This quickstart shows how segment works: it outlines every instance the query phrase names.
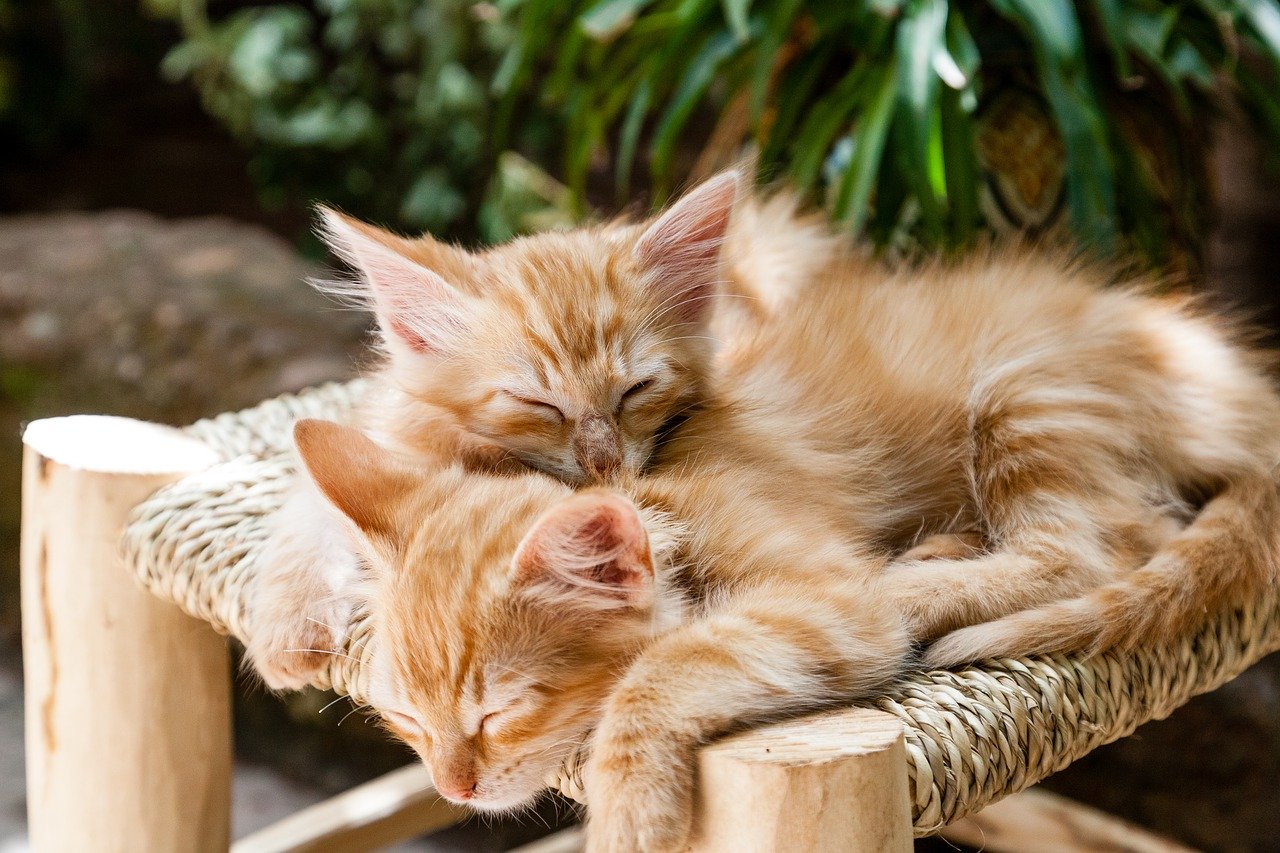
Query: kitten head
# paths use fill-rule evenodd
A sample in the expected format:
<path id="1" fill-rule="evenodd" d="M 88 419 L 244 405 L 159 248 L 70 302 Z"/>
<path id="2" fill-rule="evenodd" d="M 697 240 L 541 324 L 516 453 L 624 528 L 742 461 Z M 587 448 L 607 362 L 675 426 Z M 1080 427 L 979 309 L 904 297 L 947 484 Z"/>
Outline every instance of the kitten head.
<path id="1" fill-rule="evenodd" d="M 348 518 L 372 572 L 368 595 L 375 625 L 368 696 L 390 730 L 408 743 L 428 765 L 440 794 L 483 810 L 502 811 L 523 805 L 542 791 L 546 780 L 598 721 L 601 705 L 630 658 L 663 626 L 677 618 L 678 595 L 664 591 L 658 567 L 667 552 L 662 529 L 650 538 L 651 520 L 621 493 L 597 487 L 576 493 L 555 480 L 533 472 L 512 477 L 469 473 L 457 465 L 420 470 L 380 448 L 356 431 L 317 421 L 302 421 L 294 432 L 300 453 L 319 490 Z"/>
<path id="2" fill-rule="evenodd" d="M 526 464 L 572 484 L 605 481 L 620 471 L 639 471 L 647 461 L 661 426 L 700 400 L 711 353 L 707 325 L 720 274 L 719 255 L 740 179 L 732 171 L 708 180 L 648 224 L 589 227 L 522 238 L 486 251 L 470 252 L 425 237 L 410 240 L 323 209 L 324 236 L 335 251 L 361 273 L 363 294 L 376 310 L 387 355 L 387 376 L 438 425 L 441 416 L 474 438 L 507 451 Z"/>

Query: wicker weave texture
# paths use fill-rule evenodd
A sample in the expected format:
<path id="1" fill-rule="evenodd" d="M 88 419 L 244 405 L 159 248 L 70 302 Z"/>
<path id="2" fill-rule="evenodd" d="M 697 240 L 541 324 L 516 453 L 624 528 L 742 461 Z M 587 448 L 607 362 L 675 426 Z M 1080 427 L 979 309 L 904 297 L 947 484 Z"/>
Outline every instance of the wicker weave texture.
<path id="1" fill-rule="evenodd" d="M 915 827 L 921 836 L 1038 781 L 1099 746 L 1129 734 L 1143 722 L 1164 717 L 1193 696 L 1219 686 L 1280 645 L 1280 624 L 1274 595 L 1221 615 L 1210 628 L 1169 648 L 1083 658 L 1059 656 L 992 662 L 954 672 L 914 673 L 873 704 L 905 723 Z M 162 490 L 137 508 L 124 540 L 125 561 L 149 590 L 225 633 L 245 638 L 245 609 L 259 552 L 266 536 L 265 517 L 282 502 L 296 465 L 290 444 L 290 426 L 299 416 L 345 420 L 365 387 L 359 382 L 323 387 L 196 423 L 187 429 L 217 450 L 223 462 Z M 316 685 L 365 701 L 365 658 L 370 632 L 367 614 L 359 613 L 346 648 Z M 554 782 L 565 795 L 581 797 L 580 761 L 573 760 Z"/>

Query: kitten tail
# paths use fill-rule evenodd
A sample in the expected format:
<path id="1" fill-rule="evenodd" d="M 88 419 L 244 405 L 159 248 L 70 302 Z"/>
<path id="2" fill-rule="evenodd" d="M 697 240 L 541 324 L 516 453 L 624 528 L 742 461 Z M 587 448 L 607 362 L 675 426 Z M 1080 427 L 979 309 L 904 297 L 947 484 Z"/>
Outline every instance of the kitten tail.
<path id="1" fill-rule="evenodd" d="M 1275 585 L 1280 547 L 1280 497 L 1274 477 L 1261 474 L 1237 479 L 1207 503 L 1192 523 L 1159 550 L 1143 568 L 1090 593 L 949 633 L 926 650 L 923 663 L 933 667 L 950 667 L 986 658 L 1001 658 L 1086 649 L 1090 654 L 1170 642 L 1202 626 L 1211 615 Z"/>

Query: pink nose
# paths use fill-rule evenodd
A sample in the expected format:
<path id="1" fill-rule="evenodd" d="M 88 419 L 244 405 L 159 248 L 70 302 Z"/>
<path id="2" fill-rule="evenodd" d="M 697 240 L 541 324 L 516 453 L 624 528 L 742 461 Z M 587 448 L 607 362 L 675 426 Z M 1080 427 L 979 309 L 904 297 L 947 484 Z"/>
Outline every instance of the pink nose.
<path id="1" fill-rule="evenodd" d="M 463 801 L 470 800 L 475 796 L 476 782 L 472 780 L 463 780 L 457 781 L 451 780 L 447 782 L 437 783 L 437 791 L 447 799 Z"/>

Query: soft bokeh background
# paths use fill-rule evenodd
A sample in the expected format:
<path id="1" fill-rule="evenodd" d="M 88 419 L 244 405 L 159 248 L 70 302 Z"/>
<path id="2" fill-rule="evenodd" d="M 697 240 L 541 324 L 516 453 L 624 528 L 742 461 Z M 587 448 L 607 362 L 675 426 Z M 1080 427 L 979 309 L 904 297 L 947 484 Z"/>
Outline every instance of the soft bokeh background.
<path id="1" fill-rule="evenodd" d="M 18 445 L 21 423 L 36 417 L 93 410 L 179 424 L 358 370 L 368 318 L 340 310 L 303 284 L 324 259 L 309 230 L 311 202 L 321 199 L 376 221 L 477 244 L 659 202 L 688 181 L 752 153 L 762 178 L 796 184 L 849 230 L 897 260 L 925 251 L 959 251 L 985 232 L 1027 232 L 1134 259 L 1279 328 L 1275 280 L 1280 244 L 1276 143 L 1280 138 L 1280 7 L 1272 0 L 857 0 L 806 2 L 795 0 L 311 0 L 302 4 L 183 0 L 0 0 L 0 851 L 23 850 L 21 691 L 17 596 Z M 1048 785 L 1207 850 L 1271 850 L 1280 829 L 1280 663 L 1272 660 L 1121 743 L 1097 751 Z M 404 751 L 316 692 L 278 700 L 245 679 L 237 697 L 237 833 L 407 761 Z M 533 819 L 521 826 L 463 827 L 431 849 L 500 850 L 547 830 Z M 541 819 L 568 818 L 569 809 L 549 802 Z"/>

